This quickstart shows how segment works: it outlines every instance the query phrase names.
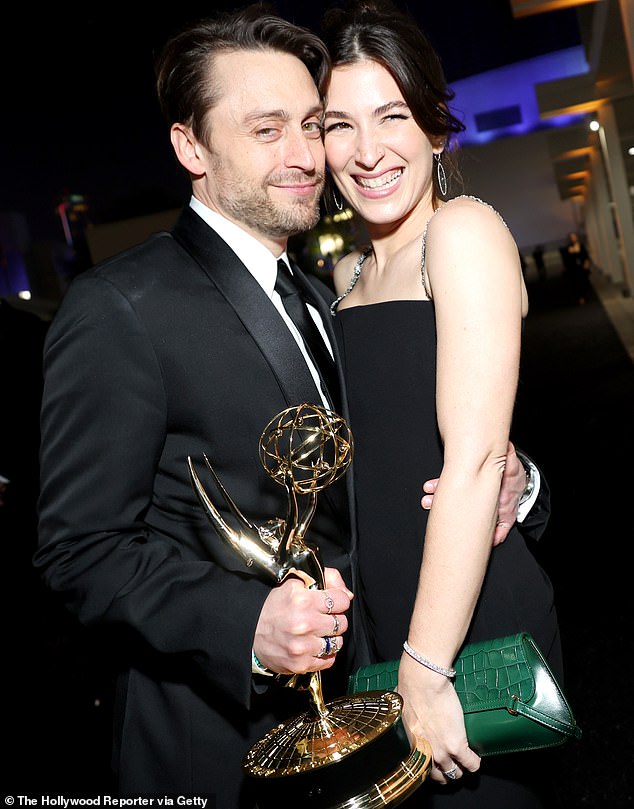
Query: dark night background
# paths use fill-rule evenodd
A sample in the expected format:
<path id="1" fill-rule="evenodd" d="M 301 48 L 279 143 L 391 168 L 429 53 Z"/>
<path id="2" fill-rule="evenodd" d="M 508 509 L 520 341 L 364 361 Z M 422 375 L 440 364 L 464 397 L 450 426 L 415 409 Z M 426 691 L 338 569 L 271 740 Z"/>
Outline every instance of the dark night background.
<path id="1" fill-rule="evenodd" d="M 173 156 L 167 130 L 154 95 L 153 57 L 170 34 L 191 19 L 244 5 L 239 3 L 184 3 L 165 9 L 142 12 L 99 3 L 78 5 L 72 12 L 63 5 L 49 4 L 35 14 L 27 3 L 4 13 L 0 51 L 3 123 L 0 139 L 0 211 L 25 212 L 32 240 L 58 239 L 63 234 L 54 207 L 65 192 L 84 194 L 90 207 L 90 221 L 96 224 L 180 207 L 189 187 Z M 574 8 L 514 20 L 507 0 L 459 0 L 442 4 L 427 1 L 397 4 L 415 15 L 440 54 L 449 82 L 517 61 L 580 43 Z M 317 29 L 327 2 L 304 3 L 280 0 L 271 7 L 294 22 Z"/>
<path id="2" fill-rule="evenodd" d="M 631 569 L 625 557 L 632 539 L 631 517 L 623 512 L 631 501 L 632 417 L 634 377 L 629 359 L 597 296 L 580 308 L 571 298 L 558 266 L 553 266 L 546 284 L 528 283 L 532 309 L 526 324 L 523 363 L 513 438 L 542 466 L 553 491 L 553 515 L 546 535 L 536 552 L 555 582 L 568 675 L 565 689 L 584 733 L 582 741 L 562 748 L 558 763 L 560 809 L 633 806 L 632 735 L 628 681 Z M 36 11 L 28 4 L 3 12 L 0 46 L 2 128 L 0 132 L 0 211 L 24 212 L 33 240 L 63 239 L 54 207 L 66 191 L 86 195 L 94 224 L 180 207 L 188 195 L 188 184 L 176 163 L 154 94 L 153 55 L 171 32 L 187 21 L 236 4 L 189 3 L 159 11 L 92 3 L 74 8 L 50 4 Z M 108 771 L 112 672 L 99 635 L 87 635 L 42 587 L 30 565 L 34 533 L 35 482 L 25 506 L 28 517 L 2 536 L 5 604 L 3 625 L 4 739 L 3 780 L 8 794 L 85 796 L 113 793 Z M 580 42 L 574 8 L 514 21 L 507 0 L 456 0 L 441 5 L 425 0 L 408 3 L 440 53 L 449 82 Z M 31 333 L 28 390 L 22 363 L 3 361 L 5 390 L 23 390 L 13 410 L 37 421 L 31 411 L 37 391 L 41 334 Z M 326 4 L 278 1 L 274 8 L 293 21 L 316 28 Z M 24 461 L 37 457 L 36 429 L 23 437 Z M 28 471 L 36 479 L 33 461 Z"/>

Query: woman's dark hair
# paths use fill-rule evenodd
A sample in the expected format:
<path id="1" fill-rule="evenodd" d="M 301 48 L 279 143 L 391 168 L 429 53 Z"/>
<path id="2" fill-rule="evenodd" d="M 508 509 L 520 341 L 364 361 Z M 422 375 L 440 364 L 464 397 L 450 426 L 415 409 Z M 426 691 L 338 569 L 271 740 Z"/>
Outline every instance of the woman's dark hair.
<path id="1" fill-rule="evenodd" d="M 156 87 L 161 110 L 169 125 L 178 122 L 190 126 L 196 138 L 208 144 L 207 113 L 217 104 L 219 89 L 214 82 L 213 57 L 220 52 L 253 51 L 279 51 L 297 57 L 308 69 L 318 89 L 326 86 L 330 68 L 329 54 L 322 40 L 312 32 L 285 20 L 276 14 L 268 3 L 255 3 L 241 10 L 223 13 L 213 18 L 202 19 L 182 29 L 165 44 L 155 63 Z"/>
<path id="2" fill-rule="evenodd" d="M 383 66 L 394 79 L 421 130 L 429 136 L 444 139 L 446 147 L 456 146 L 453 136 L 465 130 L 464 124 L 450 112 L 449 105 L 455 94 L 447 85 L 440 59 L 426 36 L 412 17 L 396 8 L 389 0 L 354 0 L 343 7 L 334 7 L 327 11 L 322 22 L 322 36 L 329 50 L 333 68 L 370 60 Z M 447 177 L 459 177 L 453 150 L 449 147 L 442 155 Z M 434 171 L 434 203 L 438 197 L 439 191 L 436 173 Z M 327 94 L 327 87 L 323 87 L 322 94 Z"/>

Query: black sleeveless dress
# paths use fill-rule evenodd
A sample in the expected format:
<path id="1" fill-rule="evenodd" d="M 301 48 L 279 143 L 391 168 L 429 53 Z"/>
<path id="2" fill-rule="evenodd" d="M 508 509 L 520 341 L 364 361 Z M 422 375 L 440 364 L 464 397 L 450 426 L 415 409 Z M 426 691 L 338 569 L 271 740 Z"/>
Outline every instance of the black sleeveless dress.
<path id="1" fill-rule="evenodd" d="M 353 465 L 358 523 L 358 553 L 362 598 L 377 661 L 401 658 L 417 588 L 428 513 L 420 505 L 423 481 L 440 476 L 443 451 L 436 423 L 436 335 L 433 303 L 429 301 L 392 301 L 337 310 L 335 320 L 349 403 L 350 426 L 355 440 Z M 487 574 L 465 643 L 529 630 L 559 677 L 561 678 L 561 650 L 552 586 L 519 531 L 514 527 L 506 541 L 492 550 Z M 440 806 L 451 798 L 451 806 L 521 807 L 542 805 L 509 791 L 508 782 L 499 796 L 497 783 L 490 795 L 484 776 L 467 776 L 479 784 L 475 792 L 452 784 L 438 790 L 428 782 L 405 805 Z M 484 760 L 482 773 L 500 766 L 500 758 L 508 758 L 513 772 L 521 765 L 517 757 L 498 757 Z M 422 803 L 436 792 L 441 803 Z M 537 765 L 536 753 L 528 754 Z"/>

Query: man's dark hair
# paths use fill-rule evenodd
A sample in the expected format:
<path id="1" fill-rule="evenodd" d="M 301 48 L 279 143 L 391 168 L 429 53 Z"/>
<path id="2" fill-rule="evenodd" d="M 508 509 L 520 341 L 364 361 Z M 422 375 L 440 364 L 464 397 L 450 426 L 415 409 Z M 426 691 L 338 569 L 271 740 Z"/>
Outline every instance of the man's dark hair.
<path id="1" fill-rule="evenodd" d="M 198 140 L 207 144 L 206 117 L 217 101 L 219 89 L 213 79 L 213 58 L 220 52 L 253 51 L 279 51 L 296 57 L 306 66 L 318 88 L 324 87 L 330 70 L 330 59 L 325 45 L 317 35 L 280 17 L 267 4 L 257 3 L 238 11 L 225 13 L 213 18 L 205 18 L 182 29 L 165 44 L 156 62 L 156 87 L 161 110 L 169 125 L 178 122 L 189 126 Z"/>

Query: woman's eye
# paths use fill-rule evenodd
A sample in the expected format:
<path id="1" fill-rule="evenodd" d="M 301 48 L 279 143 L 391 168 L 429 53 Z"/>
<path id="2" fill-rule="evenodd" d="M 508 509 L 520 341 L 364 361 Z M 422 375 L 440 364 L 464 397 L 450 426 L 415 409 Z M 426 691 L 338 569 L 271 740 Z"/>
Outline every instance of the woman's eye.
<path id="1" fill-rule="evenodd" d="M 334 131 L 348 129 L 351 127 L 347 122 L 342 121 L 338 121 L 327 126 L 324 130 L 326 134 Z"/>

